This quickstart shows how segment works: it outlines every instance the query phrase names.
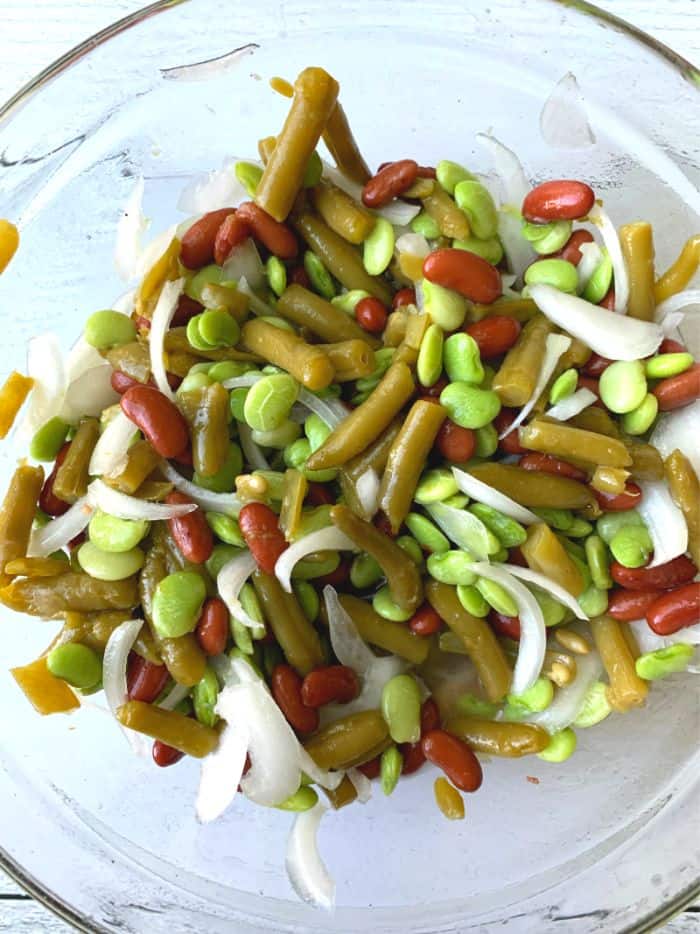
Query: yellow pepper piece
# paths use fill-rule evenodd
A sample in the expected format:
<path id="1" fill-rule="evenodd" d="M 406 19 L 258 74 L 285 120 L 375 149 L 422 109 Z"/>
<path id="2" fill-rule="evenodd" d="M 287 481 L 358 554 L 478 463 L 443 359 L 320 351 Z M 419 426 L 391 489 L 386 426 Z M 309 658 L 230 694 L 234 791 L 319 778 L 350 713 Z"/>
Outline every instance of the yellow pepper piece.
<path id="1" fill-rule="evenodd" d="M 66 682 L 52 675 L 48 670 L 46 658 L 42 657 L 27 665 L 11 669 L 11 673 L 27 698 L 40 715 L 71 711 L 80 706 L 78 699 Z"/>
<path id="2" fill-rule="evenodd" d="M 19 245 L 19 233 L 17 227 L 8 220 L 0 218 L 0 274 L 4 271 L 13 257 Z"/>
<path id="3" fill-rule="evenodd" d="M 178 263 L 180 250 L 180 241 L 177 237 L 173 239 L 166 250 L 145 275 L 138 290 L 135 303 L 135 314 L 150 319 L 164 283 L 177 278 L 179 273 L 179 267 Z"/>
<path id="4" fill-rule="evenodd" d="M 13 370 L 0 390 L 0 439 L 5 438 L 10 430 L 21 407 L 34 384 L 33 380 Z M 2 267 L 0 258 L 0 272 Z"/>

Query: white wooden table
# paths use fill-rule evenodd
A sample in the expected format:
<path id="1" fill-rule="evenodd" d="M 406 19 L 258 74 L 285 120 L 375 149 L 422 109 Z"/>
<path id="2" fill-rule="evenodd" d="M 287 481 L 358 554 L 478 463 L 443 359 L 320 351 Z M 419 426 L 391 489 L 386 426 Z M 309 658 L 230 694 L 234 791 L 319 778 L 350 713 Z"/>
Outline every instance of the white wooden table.
<path id="1" fill-rule="evenodd" d="M 146 4 L 137 0 L 0 0 L 0 103 L 41 69 L 83 39 Z M 700 0 L 598 0 L 598 5 L 629 21 L 667 44 L 696 64 L 700 64 Z M 68 934 L 70 927 L 24 893 L 0 871 L 0 931 L 15 934 Z M 680 915 L 665 927 L 663 934 L 700 934 L 700 904 Z"/>

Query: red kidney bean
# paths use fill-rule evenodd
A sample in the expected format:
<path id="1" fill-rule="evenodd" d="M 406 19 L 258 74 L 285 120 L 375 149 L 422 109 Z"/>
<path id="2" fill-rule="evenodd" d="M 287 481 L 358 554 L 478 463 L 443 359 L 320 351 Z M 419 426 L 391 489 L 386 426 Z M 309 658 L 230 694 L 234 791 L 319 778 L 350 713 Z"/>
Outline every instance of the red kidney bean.
<path id="1" fill-rule="evenodd" d="M 415 772 L 422 767 L 426 760 L 420 740 L 415 743 L 404 743 L 399 746 L 403 759 L 402 774 L 407 775 Z M 440 727 L 440 717 L 439 708 L 431 696 L 423 704 L 421 708 L 421 736 Z"/>
<path id="2" fill-rule="evenodd" d="M 510 617 L 492 610 L 489 614 L 488 619 L 492 629 L 499 635 L 506 637 L 515 641 L 520 641 L 521 630 L 519 617 Z"/>
<path id="3" fill-rule="evenodd" d="M 169 676 L 168 670 L 165 665 L 158 665 L 150 662 L 132 651 L 129 656 L 127 667 L 127 694 L 129 699 L 152 704 L 158 697 L 166 686 Z"/>
<path id="4" fill-rule="evenodd" d="M 659 590 L 629 590 L 621 589 L 610 592 L 607 612 L 610 616 L 619 621 L 634 621 L 644 617 L 647 610 L 663 592 Z"/>
<path id="5" fill-rule="evenodd" d="M 233 249 L 245 241 L 252 233 L 249 223 L 237 212 L 228 215 L 220 226 L 217 232 L 214 245 L 214 261 L 219 265 L 223 265 Z"/>
<path id="6" fill-rule="evenodd" d="M 504 354 L 516 343 L 521 330 L 521 324 L 516 320 L 507 316 L 495 315 L 467 325 L 463 330 L 473 338 L 479 347 L 481 359 L 490 359 Z"/>
<path id="7" fill-rule="evenodd" d="M 332 703 L 347 703 L 355 699 L 360 691 L 359 679 L 355 671 L 347 666 L 338 664 L 312 670 L 304 679 L 301 688 L 301 700 L 307 707 L 316 708 Z"/>
<path id="8" fill-rule="evenodd" d="M 614 288 L 611 287 L 603 298 L 598 304 L 599 306 L 611 311 L 614 311 L 615 305 L 615 293 Z"/>
<path id="9" fill-rule="evenodd" d="M 496 268 L 481 257 L 468 251 L 451 248 L 441 248 L 430 253 L 425 259 L 423 265 L 423 274 L 430 281 L 446 288 L 454 290 L 472 301 L 484 304 L 490 304 L 502 294 L 501 276 Z"/>
<path id="10" fill-rule="evenodd" d="M 319 724 L 319 715 L 316 709 L 306 706 L 302 699 L 302 678 L 292 667 L 286 664 L 279 664 L 274 668 L 271 678 L 271 691 L 276 702 L 287 720 L 294 729 L 302 733 L 310 733 L 315 731 Z"/>
<path id="11" fill-rule="evenodd" d="M 417 177 L 424 178 L 437 179 L 436 168 L 431 166 L 420 166 L 419 164 L 418 168 Z"/>
<path id="12" fill-rule="evenodd" d="M 191 445 L 188 444 L 184 451 L 172 458 L 176 462 L 184 466 L 193 467 L 193 455 Z"/>
<path id="13" fill-rule="evenodd" d="M 421 740 L 423 754 L 428 760 L 442 769 L 453 784 L 462 791 L 469 792 L 474 792 L 481 786 L 483 777 L 479 761 L 469 746 L 460 739 L 443 730 L 431 730 Z"/>
<path id="14" fill-rule="evenodd" d="M 309 481 L 305 500 L 308 505 L 316 506 L 325 505 L 333 505 L 335 502 L 335 498 L 327 488 L 321 483 Z"/>
<path id="15" fill-rule="evenodd" d="M 642 497 L 642 492 L 639 486 L 632 482 L 627 482 L 623 492 L 618 494 L 608 493 L 591 488 L 601 508 L 609 512 L 625 511 L 636 508 Z"/>
<path id="16" fill-rule="evenodd" d="M 599 378 L 602 374 L 613 361 L 607 358 L 601 356 L 593 352 L 586 363 L 582 368 L 582 372 L 589 377 Z"/>
<path id="17" fill-rule="evenodd" d="M 408 623 L 410 629 L 415 635 L 425 637 L 430 636 L 439 631 L 442 625 L 442 619 L 437 613 L 429 604 L 425 603 L 417 610 Z"/>
<path id="18" fill-rule="evenodd" d="M 321 587 L 328 585 L 338 588 L 344 584 L 349 580 L 352 561 L 346 557 L 342 557 L 339 562 L 338 566 L 334 570 L 315 578 L 314 583 Z"/>
<path id="19" fill-rule="evenodd" d="M 518 430 L 510 432 L 498 440 L 499 448 L 502 452 L 509 454 L 526 454 L 528 450 L 520 444 Z M 492 423 L 500 436 L 514 422 L 518 415 L 518 410 L 503 407 Z"/>
<path id="20" fill-rule="evenodd" d="M 381 766 L 381 757 L 378 756 L 359 766 L 358 765 L 358 770 L 370 780 L 375 779 L 380 776 Z"/>
<path id="21" fill-rule="evenodd" d="M 579 374 L 577 384 L 577 389 L 585 388 L 593 392 L 597 398 L 591 404 L 600 408 L 605 408 L 600 400 L 599 381 L 592 377 Z"/>
<path id="22" fill-rule="evenodd" d="M 421 736 L 433 730 L 439 729 L 441 722 L 439 708 L 432 695 L 424 701 L 421 707 Z"/>
<path id="23" fill-rule="evenodd" d="M 217 596 L 206 600 L 202 608 L 195 632 L 196 639 L 204 653 L 210 656 L 215 656 L 220 654 L 225 650 L 228 639 L 230 627 L 230 620 L 228 608 L 222 599 Z"/>
<path id="24" fill-rule="evenodd" d="M 261 503 L 254 502 L 243 505 L 239 515 L 239 527 L 247 545 L 261 570 L 270 574 L 274 573 L 275 563 L 288 545 L 283 533 L 279 527 L 277 515 L 267 506 Z"/>
<path id="25" fill-rule="evenodd" d="M 198 506 L 195 510 L 182 516 L 168 520 L 168 525 L 171 535 L 183 557 L 190 562 L 197 564 L 202 564 L 210 557 L 214 546 L 214 539 L 211 529 L 206 521 L 204 513 Z M 186 495 L 174 489 L 164 498 L 167 504 L 190 504 L 193 502 Z"/>
<path id="26" fill-rule="evenodd" d="M 139 382 L 126 374 L 118 370 L 113 370 L 110 377 L 110 384 L 113 390 L 120 395 L 122 395 L 129 389 L 135 386 L 141 385 Z"/>
<path id="27" fill-rule="evenodd" d="M 381 301 L 374 297 L 367 297 L 360 300 L 355 307 L 355 317 L 359 325 L 367 332 L 373 334 L 380 334 L 386 326 L 388 314 L 385 307 Z"/>
<path id="28" fill-rule="evenodd" d="M 237 214 L 241 221 L 246 221 L 254 237 L 258 240 L 272 253 L 284 260 L 294 259 L 298 251 L 297 239 L 288 226 L 277 221 L 261 208 L 253 202 L 245 202 L 237 209 Z"/>
<path id="29" fill-rule="evenodd" d="M 510 563 L 520 567 L 528 567 L 527 562 L 519 546 L 515 546 L 509 550 L 509 561 Z"/>
<path id="30" fill-rule="evenodd" d="M 555 258 L 560 258 L 572 263 L 573 265 L 578 266 L 582 258 L 582 253 L 580 247 L 585 243 L 589 243 L 594 242 L 594 237 L 589 231 L 580 229 L 573 231 L 569 239 L 563 248 L 552 255 Z"/>
<path id="31" fill-rule="evenodd" d="M 384 206 L 401 194 L 413 184 L 418 176 L 418 165 L 414 160 L 406 159 L 388 164 L 378 171 L 376 175 L 367 181 L 362 192 L 362 200 L 366 207 L 379 208 Z"/>
<path id="32" fill-rule="evenodd" d="M 39 508 L 45 513 L 53 517 L 57 517 L 64 514 L 70 508 L 70 504 L 64 501 L 55 495 L 53 491 L 53 486 L 59 468 L 64 461 L 70 447 L 70 441 L 63 444 L 58 453 L 52 470 L 44 482 L 38 500 Z"/>
<path id="33" fill-rule="evenodd" d="M 616 562 L 611 563 L 610 573 L 613 580 L 622 587 L 629 590 L 642 591 L 657 589 L 663 590 L 672 588 L 691 582 L 697 573 L 697 568 L 693 561 L 686 556 L 682 555 L 664 564 L 653 567 L 646 567 L 634 569 L 627 568 Z"/>
<path id="34" fill-rule="evenodd" d="M 519 466 L 524 469 L 533 471 L 542 472 L 565 477 L 582 482 L 586 482 L 587 476 L 585 472 L 563 460 L 561 460 L 551 455 L 536 452 L 532 452 L 524 455 L 519 462 Z"/>
<path id="35" fill-rule="evenodd" d="M 191 318 L 203 311 L 203 306 L 197 301 L 182 293 L 178 301 L 178 304 L 171 323 L 171 327 L 177 327 L 186 325 Z"/>
<path id="36" fill-rule="evenodd" d="M 473 454 L 476 447 L 476 435 L 474 431 L 460 426 L 446 418 L 442 424 L 436 437 L 435 446 L 442 456 L 449 461 L 457 463 L 467 461 Z"/>
<path id="37" fill-rule="evenodd" d="M 405 287 L 398 290 L 394 295 L 392 301 L 392 309 L 395 310 L 406 305 L 416 303 L 416 296 L 414 288 Z"/>
<path id="38" fill-rule="evenodd" d="M 183 416 L 174 404 L 162 393 L 154 387 L 146 385 L 138 385 L 130 388 L 121 396 L 120 406 L 125 415 L 140 429 L 157 453 L 166 458 L 174 457 L 183 452 L 189 443 L 188 427 Z"/>
<path id="39" fill-rule="evenodd" d="M 294 268 L 290 276 L 290 282 L 301 286 L 305 288 L 310 288 L 311 283 L 308 275 L 302 265 Z"/>
<path id="40" fill-rule="evenodd" d="M 593 190 L 585 183 L 575 180 L 552 180 L 541 184 L 531 190 L 525 198 L 522 207 L 522 214 L 526 221 L 537 223 L 546 223 L 551 221 L 580 219 L 587 215 L 594 205 L 595 197 Z"/>
<path id="41" fill-rule="evenodd" d="M 373 525 L 385 535 L 391 538 L 396 538 L 398 533 L 394 533 L 390 522 L 386 515 L 380 510 L 375 516 L 373 520 Z"/>
<path id="42" fill-rule="evenodd" d="M 656 601 L 649 606 L 646 612 L 646 619 L 651 629 L 657 634 L 663 636 L 669 635 L 700 621 L 700 582 L 688 584 L 658 597 Z"/>
<path id="43" fill-rule="evenodd" d="M 670 338 L 665 338 L 662 342 L 659 348 L 659 354 L 678 353 L 686 352 L 686 347 L 680 342 Z"/>
<path id="44" fill-rule="evenodd" d="M 443 390 L 450 382 L 444 377 L 440 377 L 437 382 L 430 387 L 421 387 L 421 398 L 433 401 L 438 400 L 440 395 Z"/>
<path id="45" fill-rule="evenodd" d="M 180 249 L 180 259 L 184 266 L 190 269 L 198 269 L 211 263 L 214 259 L 214 249 L 217 232 L 227 216 L 234 212 L 235 208 L 223 208 L 205 214 L 188 229 L 182 237 Z"/>
<path id="46" fill-rule="evenodd" d="M 686 405 L 700 398 L 700 363 L 696 363 L 690 369 L 683 373 L 660 381 L 652 391 L 658 401 L 660 411 L 669 411 Z"/>
<path id="47" fill-rule="evenodd" d="M 184 753 L 165 743 L 159 740 L 155 740 L 152 747 L 152 757 L 156 765 L 160 767 L 168 767 L 178 762 L 184 757 Z"/>

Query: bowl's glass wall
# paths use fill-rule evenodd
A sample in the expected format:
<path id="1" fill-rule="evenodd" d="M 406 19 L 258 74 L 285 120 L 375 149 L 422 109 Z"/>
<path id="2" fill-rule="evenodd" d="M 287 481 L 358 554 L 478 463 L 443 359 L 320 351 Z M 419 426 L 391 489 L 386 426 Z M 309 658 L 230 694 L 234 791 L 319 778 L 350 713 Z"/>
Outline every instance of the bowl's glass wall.
<path id="1" fill-rule="evenodd" d="M 692 70 L 577 4 L 492 0 L 484 2 L 382 3 L 259 2 L 245 10 L 225 0 L 193 0 L 151 17 L 99 45 L 22 104 L 0 127 L 0 214 L 22 220 L 22 249 L 0 282 L 4 337 L 2 371 L 23 360 L 25 338 L 40 329 L 54 329 L 68 347 L 89 312 L 109 305 L 122 290 L 112 260 L 115 222 L 138 174 L 146 177 L 146 209 L 155 230 L 180 218 L 174 208 L 178 193 L 191 175 L 219 165 L 226 157 L 255 155 L 257 139 L 280 126 L 287 104 L 267 88 L 272 75 L 292 77 L 308 63 L 323 65 L 340 79 L 344 104 L 369 163 L 409 155 L 427 164 L 447 156 L 486 172 L 490 162 L 473 137 L 486 129 L 518 151 L 531 178 L 583 176 L 602 194 L 617 223 L 647 217 L 655 224 L 660 268 L 699 226 L 698 93 Z M 533 761 L 486 763 L 484 789 L 467 802 L 467 821 L 451 825 L 433 807 L 430 771 L 401 784 L 394 796 L 328 816 L 321 831 L 321 847 L 338 882 L 338 912 L 331 918 L 296 902 L 283 873 L 283 852 L 291 816 L 237 803 L 219 823 L 200 828 L 192 815 L 198 768 L 190 761 L 163 772 L 135 759 L 103 711 L 87 708 L 74 717 L 39 719 L 20 696 L 5 669 L 34 657 L 56 627 L 4 614 L 0 701 L 4 711 L 0 770 L 0 843 L 31 880 L 99 928 L 128 931 L 207 930 L 400 931 L 489 930 L 508 918 L 511 930 L 619 931 L 661 916 L 691 894 L 700 873 L 698 810 L 691 783 L 698 772 L 698 705 L 695 685 L 673 678 L 653 693 L 649 708 L 581 733 L 577 755 L 562 767 Z M 540 109 L 555 83 L 568 71 L 576 73 L 597 143 L 580 150 L 546 146 L 539 129 Z M 174 80 L 161 70 L 214 57 L 251 43 L 257 46 L 203 80 Z M 4 476 L 20 449 L 2 453 Z"/>

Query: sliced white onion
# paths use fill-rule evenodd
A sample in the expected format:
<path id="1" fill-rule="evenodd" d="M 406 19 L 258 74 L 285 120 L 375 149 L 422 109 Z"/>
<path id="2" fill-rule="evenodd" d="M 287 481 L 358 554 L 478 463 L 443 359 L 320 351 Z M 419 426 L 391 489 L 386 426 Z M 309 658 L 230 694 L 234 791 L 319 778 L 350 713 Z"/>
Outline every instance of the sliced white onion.
<path id="1" fill-rule="evenodd" d="M 371 520 L 377 511 L 379 499 L 380 481 L 376 470 L 370 467 L 362 473 L 355 483 L 356 494 L 363 512 L 363 516 L 367 521 Z"/>
<path id="2" fill-rule="evenodd" d="M 627 624 L 633 631 L 640 652 L 645 653 L 659 650 L 677 643 L 683 643 L 696 646 L 700 645 L 700 622 L 684 628 L 666 636 L 661 636 L 653 632 L 644 618 Z"/>
<path id="3" fill-rule="evenodd" d="M 246 463 L 255 469 L 262 470 L 270 470 L 270 465 L 258 444 L 254 441 L 250 427 L 244 422 L 238 422 L 238 431 L 239 439 Z"/>
<path id="4" fill-rule="evenodd" d="M 656 567 L 684 554 L 688 546 L 688 530 L 684 514 L 675 503 L 665 482 L 640 481 L 639 485 L 642 491 L 642 496 L 637 509 L 644 521 L 651 537 L 654 548 L 653 558 L 648 567 Z M 700 430 L 700 424 L 697 424 L 695 430 Z"/>
<path id="5" fill-rule="evenodd" d="M 122 493 L 110 487 L 100 479 L 96 479 L 88 486 L 87 499 L 89 504 L 114 517 L 124 519 L 152 521 L 167 520 L 185 515 L 196 509 L 196 504 L 165 504 L 150 502 Z"/>
<path id="6" fill-rule="evenodd" d="M 420 211 L 420 206 L 396 199 L 381 208 L 371 211 L 374 215 L 382 217 L 387 220 L 393 225 L 400 227 L 407 227 Z M 347 177 L 334 166 L 324 162 L 323 167 L 323 175 L 338 187 L 347 193 L 358 203 L 362 204 L 362 186 Z"/>
<path id="7" fill-rule="evenodd" d="M 187 480 L 167 461 L 163 461 L 160 466 L 161 471 L 167 480 L 199 506 L 207 511 L 217 512 L 232 516 L 237 516 L 242 504 L 236 494 L 230 493 L 220 493 L 212 492 Z"/>
<path id="8" fill-rule="evenodd" d="M 205 824 L 219 817 L 233 801 L 243 774 L 250 737 L 246 721 L 238 713 L 236 702 L 239 685 L 222 687 L 217 700 L 216 711 L 226 723 L 220 735 L 217 747 L 202 760 L 199 786 L 195 809 L 198 820 Z"/>
<path id="9" fill-rule="evenodd" d="M 120 277 L 123 281 L 128 281 L 136 277 L 139 266 L 139 260 L 142 250 L 142 238 L 149 225 L 143 213 L 144 178 L 139 176 L 118 221 L 114 257 L 115 266 Z"/>
<path id="10" fill-rule="evenodd" d="M 568 591 L 545 575 L 527 568 L 509 564 L 502 564 L 503 569 L 517 578 L 534 585 L 549 593 L 553 598 L 567 607 L 581 620 L 588 620 L 588 616 L 583 610 L 578 602 Z"/>
<path id="11" fill-rule="evenodd" d="M 113 371 L 111 366 L 101 361 L 101 365 L 85 370 L 68 384 L 60 414 L 60 418 L 69 423 L 76 423 L 83 417 L 98 417 L 104 410 L 118 401 L 119 396 L 112 387 L 111 378 Z"/>
<path id="12" fill-rule="evenodd" d="M 322 399 L 305 388 L 301 388 L 299 392 L 298 401 L 320 417 L 329 427 L 335 428 L 345 420 L 350 413 L 341 400 L 333 398 Z"/>
<path id="13" fill-rule="evenodd" d="M 59 414 L 62 408 L 67 387 L 67 381 L 62 353 L 59 341 L 54 333 L 46 333 L 33 338 L 27 344 L 27 373 L 34 383 L 29 399 L 22 427 L 22 433 L 26 436 L 31 436 L 50 419 Z"/>
<path id="14" fill-rule="evenodd" d="M 293 889 L 302 900 L 312 905 L 329 911 L 333 909 L 335 902 L 335 884 L 321 858 L 318 848 L 317 834 L 320 822 L 327 809 L 320 801 L 314 807 L 296 816 L 288 841 L 286 855 L 286 871 Z"/>
<path id="15" fill-rule="evenodd" d="M 578 289 L 579 293 L 583 292 L 593 274 L 604 258 L 604 254 L 597 242 L 585 242 L 579 248 L 581 255 L 581 260 L 577 266 L 578 280 Z"/>
<path id="16" fill-rule="evenodd" d="M 353 620 L 341 604 L 336 591 L 331 585 L 324 586 L 323 594 L 327 612 L 329 633 L 332 648 L 340 663 L 353 669 L 361 679 L 365 677 L 376 660 L 376 656 L 361 637 Z"/>
<path id="17" fill-rule="evenodd" d="M 671 337 L 675 339 L 679 337 L 678 329 L 685 319 L 685 313 L 678 311 L 666 314 L 663 318 L 657 320 L 661 327 L 665 337 Z"/>
<path id="18" fill-rule="evenodd" d="M 617 231 L 606 211 L 596 203 L 588 214 L 589 221 L 598 227 L 612 263 L 614 280 L 615 300 L 614 311 L 619 314 L 626 314 L 629 297 L 629 276 L 626 263 L 623 255 Z"/>
<path id="19" fill-rule="evenodd" d="M 547 417 L 560 421 L 566 421 L 572 418 L 591 405 L 596 401 L 597 397 L 590 389 L 583 387 L 548 409 L 545 413 Z"/>
<path id="20" fill-rule="evenodd" d="M 677 293 L 671 296 L 657 306 L 656 311 L 655 319 L 659 321 L 663 320 L 667 315 L 685 310 L 694 307 L 700 307 L 700 289 L 689 289 Z"/>
<path id="21" fill-rule="evenodd" d="M 357 796 L 357 800 L 361 805 L 366 803 L 372 798 L 372 781 L 357 768 L 349 768 L 346 774 L 355 789 Z"/>
<path id="22" fill-rule="evenodd" d="M 234 281 L 240 284 L 243 278 L 251 290 L 256 290 L 264 284 L 265 278 L 264 268 L 258 251 L 252 239 L 248 238 L 232 250 L 225 262 L 222 269 L 222 281 Z"/>
<path id="23" fill-rule="evenodd" d="M 700 399 L 675 411 L 664 413 L 659 420 L 650 438 L 650 443 L 657 449 L 664 459 L 668 457 L 678 448 L 690 461 L 696 473 L 700 477 L 700 433 L 697 427 L 700 422 Z"/>
<path id="24" fill-rule="evenodd" d="M 65 364 L 66 379 L 69 384 L 74 383 L 83 373 L 94 368 L 107 365 L 97 349 L 87 343 L 82 334 L 70 349 L 66 357 Z M 121 313 L 130 314 L 130 310 Z M 114 310 L 120 310 L 112 306 Z"/>
<path id="25" fill-rule="evenodd" d="M 659 325 L 626 316 L 619 315 L 576 296 L 564 293 L 547 284 L 537 284 L 530 287 L 530 296 L 540 310 L 554 323 L 571 335 L 584 341 L 594 352 L 613 360 L 637 360 L 652 355 L 657 349 L 663 338 L 663 333 Z"/>
<path id="26" fill-rule="evenodd" d="M 96 477 L 116 474 L 122 470 L 127 460 L 128 450 L 129 445 L 137 430 L 133 422 L 120 409 L 107 425 L 97 442 L 89 463 L 89 475 Z"/>
<path id="27" fill-rule="evenodd" d="M 545 102 L 540 115 L 540 128 L 544 141 L 555 148 L 576 149 L 587 148 L 595 143 L 595 138 L 588 121 L 584 100 L 575 76 L 569 71 L 557 84 Z"/>
<path id="28" fill-rule="evenodd" d="M 28 547 L 28 555 L 35 557 L 45 557 L 63 548 L 86 528 L 92 516 L 94 509 L 90 503 L 87 496 L 83 496 L 62 515 L 54 519 L 42 527 L 33 530 Z"/>
<path id="29" fill-rule="evenodd" d="M 177 203 L 177 209 L 185 214 L 198 215 L 227 207 L 236 207 L 244 201 L 249 200 L 249 196 L 245 188 L 237 179 L 235 173 L 235 163 L 241 160 L 227 160 L 220 170 L 213 171 L 197 177 L 188 183 L 181 193 Z"/>
<path id="30" fill-rule="evenodd" d="M 258 372 L 249 372 L 240 376 L 229 379 L 222 382 L 223 387 L 230 390 L 238 388 L 247 388 L 252 386 L 263 377 L 263 374 Z"/>
<path id="31" fill-rule="evenodd" d="M 324 551 L 357 550 L 355 543 L 344 533 L 333 526 L 330 526 L 310 533 L 292 544 L 281 554 L 275 565 L 275 575 L 286 592 L 292 593 L 291 576 L 295 565 L 307 555 Z"/>
<path id="32" fill-rule="evenodd" d="M 149 345 L 150 365 L 154 380 L 158 389 L 171 400 L 175 400 L 175 395 L 169 385 L 164 360 L 164 340 L 178 306 L 185 282 L 184 278 L 171 281 L 166 281 L 163 286 L 153 313 L 149 337 Z"/>
<path id="33" fill-rule="evenodd" d="M 300 769 L 315 783 L 320 786 L 329 790 L 334 790 L 339 786 L 343 779 L 345 774 L 343 771 L 328 771 L 320 768 L 306 751 L 302 745 L 298 743 L 297 758 Z"/>
<path id="34" fill-rule="evenodd" d="M 562 334 L 549 334 L 546 339 L 544 356 L 535 386 L 531 396 L 519 412 L 514 422 L 499 435 L 499 440 L 518 428 L 528 416 L 547 385 L 553 373 L 560 358 L 571 345 L 571 338 Z"/>
<path id="35" fill-rule="evenodd" d="M 440 503 L 425 506 L 431 517 L 446 535 L 448 539 L 480 560 L 488 560 L 489 533 L 483 522 L 470 512 Z"/>
<path id="36" fill-rule="evenodd" d="M 247 627 L 256 630 L 260 628 L 260 623 L 246 613 L 239 599 L 240 590 L 257 566 L 255 559 L 247 549 L 233 558 L 224 565 L 217 576 L 217 587 L 220 596 L 226 604 L 232 616 Z"/>
<path id="37" fill-rule="evenodd" d="M 531 188 L 518 156 L 495 137 L 489 133 L 477 133 L 476 139 L 491 155 L 495 169 L 501 181 L 503 193 L 502 204 L 514 207 L 519 211 L 523 201 Z"/>
<path id="38" fill-rule="evenodd" d="M 167 696 L 157 705 L 166 710 L 173 710 L 182 701 L 188 697 L 192 689 L 188 686 L 175 683 Z"/>
<path id="39" fill-rule="evenodd" d="M 128 316 L 130 316 L 134 309 L 136 293 L 136 289 L 130 289 L 119 296 L 111 305 L 111 309 Z"/>
<path id="40" fill-rule="evenodd" d="M 497 510 L 507 516 L 526 525 L 541 521 L 539 517 L 531 511 L 489 485 L 468 473 L 454 466 L 452 472 L 459 489 L 464 493 L 478 502 Z"/>
<path id="41" fill-rule="evenodd" d="M 172 225 L 162 231 L 143 248 L 138 260 L 136 275 L 137 280 L 142 279 L 146 274 L 163 255 L 172 242 L 177 233 L 178 229 L 177 225 Z M 129 314 L 130 310 L 123 313 Z"/>
<path id="42" fill-rule="evenodd" d="M 118 709 L 128 700 L 127 687 L 127 662 L 129 654 L 144 623 L 139 619 L 129 619 L 119 625 L 111 634 L 106 644 L 103 659 L 103 689 L 105 698 L 110 710 L 115 717 Z M 121 728 L 136 754 L 148 758 L 150 753 L 150 741 L 142 734 L 127 728 Z"/>
<path id="43" fill-rule="evenodd" d="M 603 671 L 603 667 L 597 651 L 591 650 L 587 655 L 576 655 L 576 663 L 577 671 L 576 676 L 568 685 L 558 688 L 551 704 L 545 710 L 527 717 L 527 722 L 538 725 L 546 730 L 551 735 L 569 726 L 579 714 L 582 708 L 590 687 L 599 679 Z"/>
<path id="44" fill-rule="evenodd" d="M 539 258 L 530 244 L 522 235 L 522 217 L 518 209 L 508 206 L 500 209 L 498 213 L 498 236 L 502 243 L 509 268 L 516 278 L 515 282 L 520 281 L 529 265 Z"/>
<path id="45" fill-rule="evenodd" d="M 521 630 L 518 654 L 513 674 L 511 693 L 522 694 L 534 684 L 541 672 L 546 650 L 546 629 L 542 612 L 535 598 L 528 589 L 501 565 L 483 562 L 471 564 L 471 571 L 502 586 L 517 603 Z"/>
<path id="46" fill-rule="evenodd" d="M 403 253 L 420 258 L 425 258 L 430 252 L 430 246 L 426 238 L 422 235 L 410 232 L 412 233 L 405 233 L 396 240 L 395 247 L 399 254 Z"/>

